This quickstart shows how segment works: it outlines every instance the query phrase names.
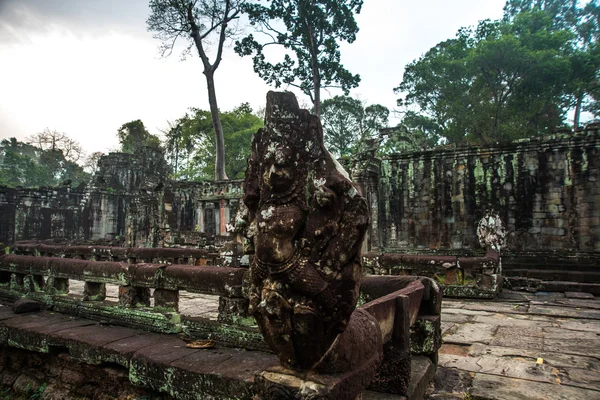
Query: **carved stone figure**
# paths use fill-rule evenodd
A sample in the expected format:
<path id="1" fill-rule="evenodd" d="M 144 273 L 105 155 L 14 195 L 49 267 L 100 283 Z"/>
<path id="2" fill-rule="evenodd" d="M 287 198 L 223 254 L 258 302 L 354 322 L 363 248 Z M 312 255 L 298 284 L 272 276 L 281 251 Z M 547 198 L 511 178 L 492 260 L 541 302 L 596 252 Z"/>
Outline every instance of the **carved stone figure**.
<path id="1" fill-rule="evenodd" d="M 265 125 L 254 137 L 244 185 L 244 216 L 238 220 L 254 247 L 254 257 L 250 268 L 251 282 L 249 297 L 251 314 L 255 317 L 263 335 L 284 366 L 296 370 L 312 370 L 324 373 L 350 371 L 369 360 L 379 362 L 381 342 L 378 323 L 368 313 L 355 309 L 359 293 L 359 282 L 362 275 L 360 248 L 368 223 L 367 203 L 358 193 L 344 170 L 323 146 L 322 128 L 319 119 L 305 110 L 300 110 L 293 94 L 268 92 Z"/>

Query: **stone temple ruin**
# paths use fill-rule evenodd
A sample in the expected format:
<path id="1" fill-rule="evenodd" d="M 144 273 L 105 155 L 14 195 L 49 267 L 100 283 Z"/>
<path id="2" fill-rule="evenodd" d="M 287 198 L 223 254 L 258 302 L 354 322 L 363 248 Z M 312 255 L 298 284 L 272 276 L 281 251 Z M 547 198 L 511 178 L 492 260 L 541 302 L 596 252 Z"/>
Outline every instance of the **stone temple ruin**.
<path id="1" fill-rule="evenodd" d="M 505 290 L 517 288 L 533 292 L 585 292 L 600 295 L 600 278 L 596 268 L 600 244 L 598 126 L 573 134 L 487 147 L 428 150 L 378 159 L 372 150 L 341 164 L 324 149 L 319 119 L 299 107 L 293 94 L 269 92 L 265 127 L 255 135 L 245 180 L 198 183 L 168 181 L 160 158 L 114 153 L 102 158 L 92 185 L 76 188 L 0 189 L 0 239 L 8 253 L 0 257 L 0 303 L 13 307 L 0 306 L 0 372 L 3 384 L 23 393 L 46 382 L 48 398 L 120 398 L 133 397 L 193 399 L 420 399 L 428 390 L 433 398 L 444 398 L 444 381 L 463 393 L 477 393 L 479 368 L 469 367 L 480 354 L 500 353 L 507 338 L 481 339 L 489 323 L 469 320 L 488 309 L 519 313 L 520 303 L 503 308 L 483 301 L 473 308 L 462 300 L 446 301 L 450 310 L 469 310 L 465 315 L 449 314 L 442 322 L 442 297 L 492 299 L 500 295 L 504 302 L 528 297 Z M 554 313 L 532 300 L 528 306 L 540 316 Z M 451 374 L 457 362 L 476 377 Z M 531 381 L 547 379 L 543 369 L 525 378 Z M 465 351 L 465 339 L 475 332 L 477 342 Z M 511 377 L 520 368 L 504 368 Z M 536 340 L 550 332 L 535 331 Z M 489 330 L 503 333 L 503 325 Z M 569 382 L 579 384 L 573 372 Z M 593 311 L 585 317 L 600 319 Z"/>

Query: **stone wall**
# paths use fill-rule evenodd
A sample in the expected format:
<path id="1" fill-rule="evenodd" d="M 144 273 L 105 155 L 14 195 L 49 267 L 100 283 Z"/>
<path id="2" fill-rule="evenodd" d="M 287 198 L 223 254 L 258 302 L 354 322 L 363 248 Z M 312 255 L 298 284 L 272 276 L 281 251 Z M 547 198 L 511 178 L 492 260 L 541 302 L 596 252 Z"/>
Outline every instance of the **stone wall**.
<path id="1" fill-rule="evenodd" d="M 105 187 L 93 186 L 83 190 L 74 190 L 67 186 L 55 188 L 23 189 L 0 188 L 0 243 L 10 244 L 16 241 L 58 239 L 77 243 L 115 241 L 132 247 L 159 247 L 177 245 L 186 245 L 195 247 L 223 242 L 229 234 L 227 226 L 235 216 L 242 192 L 240 180 L 222 182 L 194 183 L 180 182 L 165 186 L 159 190 L 141 191 L 110 190 Z"/>
<path id="2" fill-rule="evenodd" d="M 157 247 L 177 245 L 201 246 L 207 243 L 214 243 L 216 238 L 228 235 L 227 226 L 235 215 L 242 194 L 241 181 L 203 182 L 171 182 L 168 178 L 168 172 L 163 156 L 148 148 L 141 154 L 112 153 L 99 159 L 99 168 L 90 185 L 73 189 L 69 186 L 33 189 L 0 187 L 0 243 L 30 240 L 58 239 L 80 243 L 90 242 L 115 241 L 128 246 L 141 247 Z"/>
<path id="3" fill-rule="evenodd" d="M 508 144 L 473 147 L 446 148 L 395 155 L 385 158 L 376 194 L 379 198 L 377 214 L 378 228 L 373 234 L 379 236 L 372 242 L 380 244 L 380 249 L 395 251 L 411 251 L 422 252 L 432 250 L 477 252 L 481 250 L 476 234 L 477 223 L 487 209 L 498 212 L 508 231 L 508 251 L 513 252 L 563 250 L 591 252 L 600 250 L 600 147 L 600 136 L 596 125 L 581 133 L 556 135 L 539 139 L 523 140 Z"/>
<path id="4" fill-rule="evenodd" d="M 460 255 L 483 253 L 475 232 L 477 223 L 487 209 L 497 210 L 508 231 L 508 247 L 503 256 L 548 254 L 552 251 L 597 254 L 600 246 L 599 132 L 593 126 L 582 132 L 482 147 L 444 148 L 396 155 L 380 160 L 364 153 L 350 170 L 371 208 L 371 224 L 363 250 L 414 253 L 438 252 Z M 158 167 L 136 159 L 133 155 L 118 153 L 103 158 L 93 183 L 87 188 L 0 189 L 0 242 L 7 243 L 17 240 L 63 238 L 81 242 L 120 238 L 127 246 L 152 247 L 180 245 L 197 247 L 229 235 L 227 225 L 234 219 L 242 192 L 241 181 L 203 182 L 171 182 L 152 172 L 144 172 Z M 143 169 L 136 172 L 127 172 L 127 169 Z"/>

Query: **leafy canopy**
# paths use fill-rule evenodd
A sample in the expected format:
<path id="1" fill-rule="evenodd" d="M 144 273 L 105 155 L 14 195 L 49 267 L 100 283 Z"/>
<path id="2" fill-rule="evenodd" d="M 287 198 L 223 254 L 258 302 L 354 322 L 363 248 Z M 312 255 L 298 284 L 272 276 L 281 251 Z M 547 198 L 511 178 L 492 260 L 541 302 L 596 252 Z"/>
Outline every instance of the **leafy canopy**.
<path id="1" fill-rule="evenodd" d="M 255 26 L 258 39 L 252 33 L 236 43 L 235 51 L 242 56 L 252 55 L 255 72 L 269 84 L 279 87 L 285 85 L 297 87 L 310 98 L 314 105 L 316 114 L 320 114 L 320 89 L 325 88 L 341 88 L 346 95 L 351 88 L 357 87 L 360 81 L 360 77 L 351 73 L 342 65 L 339 44 L 340 40 L 351 43 L 355 40 L 358 27 L 353 15 L 361 12 L 362 0 L 268 0 L 265 5 L 254 3 L 247 3 L 244 8 L 251 25 Z M 282 46 L 286 51 L 283 60 L 274 63 L 267 60 L 265 49 L 273 45 Z"/>
<path id="2" fill-rule="evenodd" d="M 397 103 L 412 112 L 411 117 L 414 123 L 416 117 L 450 143 L 483 143 L 512 140 L 521 137 L 527 137 L 550 131 L 563 123 L 566 110 L 564 102 L 570 68 L 569 58 L 573 33 L 566 29 L 557 29 L 553 24 L 552 18 L 543 11 L 520 12 L 512 21 L 481 21 L 475 29 L 464 28 L 459 31 L 457 37 L 440 43 L 406 67 L 403 80 L 394 91 L 403 93 L 403 97 Z"/>
<path id="3" fill-rule="evenodd" d="M 127 153 L 134 153 L 141 148 L 148 146 L 148 147 L 159 148 L 160 146 L 160 139 L 155 135 L 149 133 L 141 120 L 134 120 L 124 124 L 118 129 L 117 133 L 121 146 L 121 151 Z"/>
<path id="4" fill-rule="evenodd" d="M 28 187 L 55 186 L 63 182 L 70 181 L 71 185 L 76 186 L 89 180 L 90 176 L 76 163 L 67 159 L 61 149 L 44 149 L 31 144 L 20 142 L 15 138 L 11 138 L 0 141 L 0 185 L 15 187 L 19 186 Z M 67 139 L 72 140 L 66 136 Z"/>
<path id="5" fill-rule="evenodd" d="M 214 159 L 215 153 L 214 134 L 210 111 L 193 108 L 188 113 L 171 125 L 169 131 L 165 133 L 167 138 L 166 145 L 169 161 L 174 172 L 174 178 L 182 178 L 190 180 L 207 180 L 214 176 L 214 165 L 210 160 Z M 248 103 L 243 103 L 232 111 L 220 113 L 226 146 L 225 151 L 225 168 L 227 175 L 233 179 L 239 179 L 244 177 L 251 145 L 252 135 L 263 126 L 263 120 L 254 114 Z"/>
<path id="6" fill-rule="evenodd" d="M 379 136 L 379 130 L 387 126 L 388 123 L 389 111 L 386 107 L 376 104 L 365 107 L 362 101 L 348 96 L 337 96 L 326 100 L 322 104 L 322 110 L 321 119 L 323 126 L 325 144 L 329 150 L 338 157 L 349 156 L 361 150 L 361 144 L 364 144 L 366 140 Z"/>

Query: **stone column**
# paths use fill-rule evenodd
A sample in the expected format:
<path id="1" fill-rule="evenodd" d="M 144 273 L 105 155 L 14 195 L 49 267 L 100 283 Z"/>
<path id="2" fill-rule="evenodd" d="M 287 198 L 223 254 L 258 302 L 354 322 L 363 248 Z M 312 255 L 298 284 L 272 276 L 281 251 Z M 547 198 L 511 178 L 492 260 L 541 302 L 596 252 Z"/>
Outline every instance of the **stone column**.
<path id="1" fill-rule="evenodd" d="M 214 210 L 214 223 L 215 229 L 214 233 L 215 235 L 219 235 L 221 234 L 220 225 L 220 219 L 221 221 L 220 214 L 220 207 L 219 210 Z M 216 204 L 212 203 L 213 209 L 217 208 L 216 207 Z"/>
<path id="2" fill-rule="evenodd" d="M 203 202 L 199 202 L 197 208 L 197 230 L 200 232 L 205 232 L 205 221 L 204 208 L 204 204 Z"/>
<path id="3" fill-rule="evenodd" d="M 225 235 L 227 231 L 226 228 L 226 224 L 228 221 L 229 212 L 229 208 L 228 201 L 225 199 L 221 199 L 219 202 L 219 234 L 221 235 Z"/>

